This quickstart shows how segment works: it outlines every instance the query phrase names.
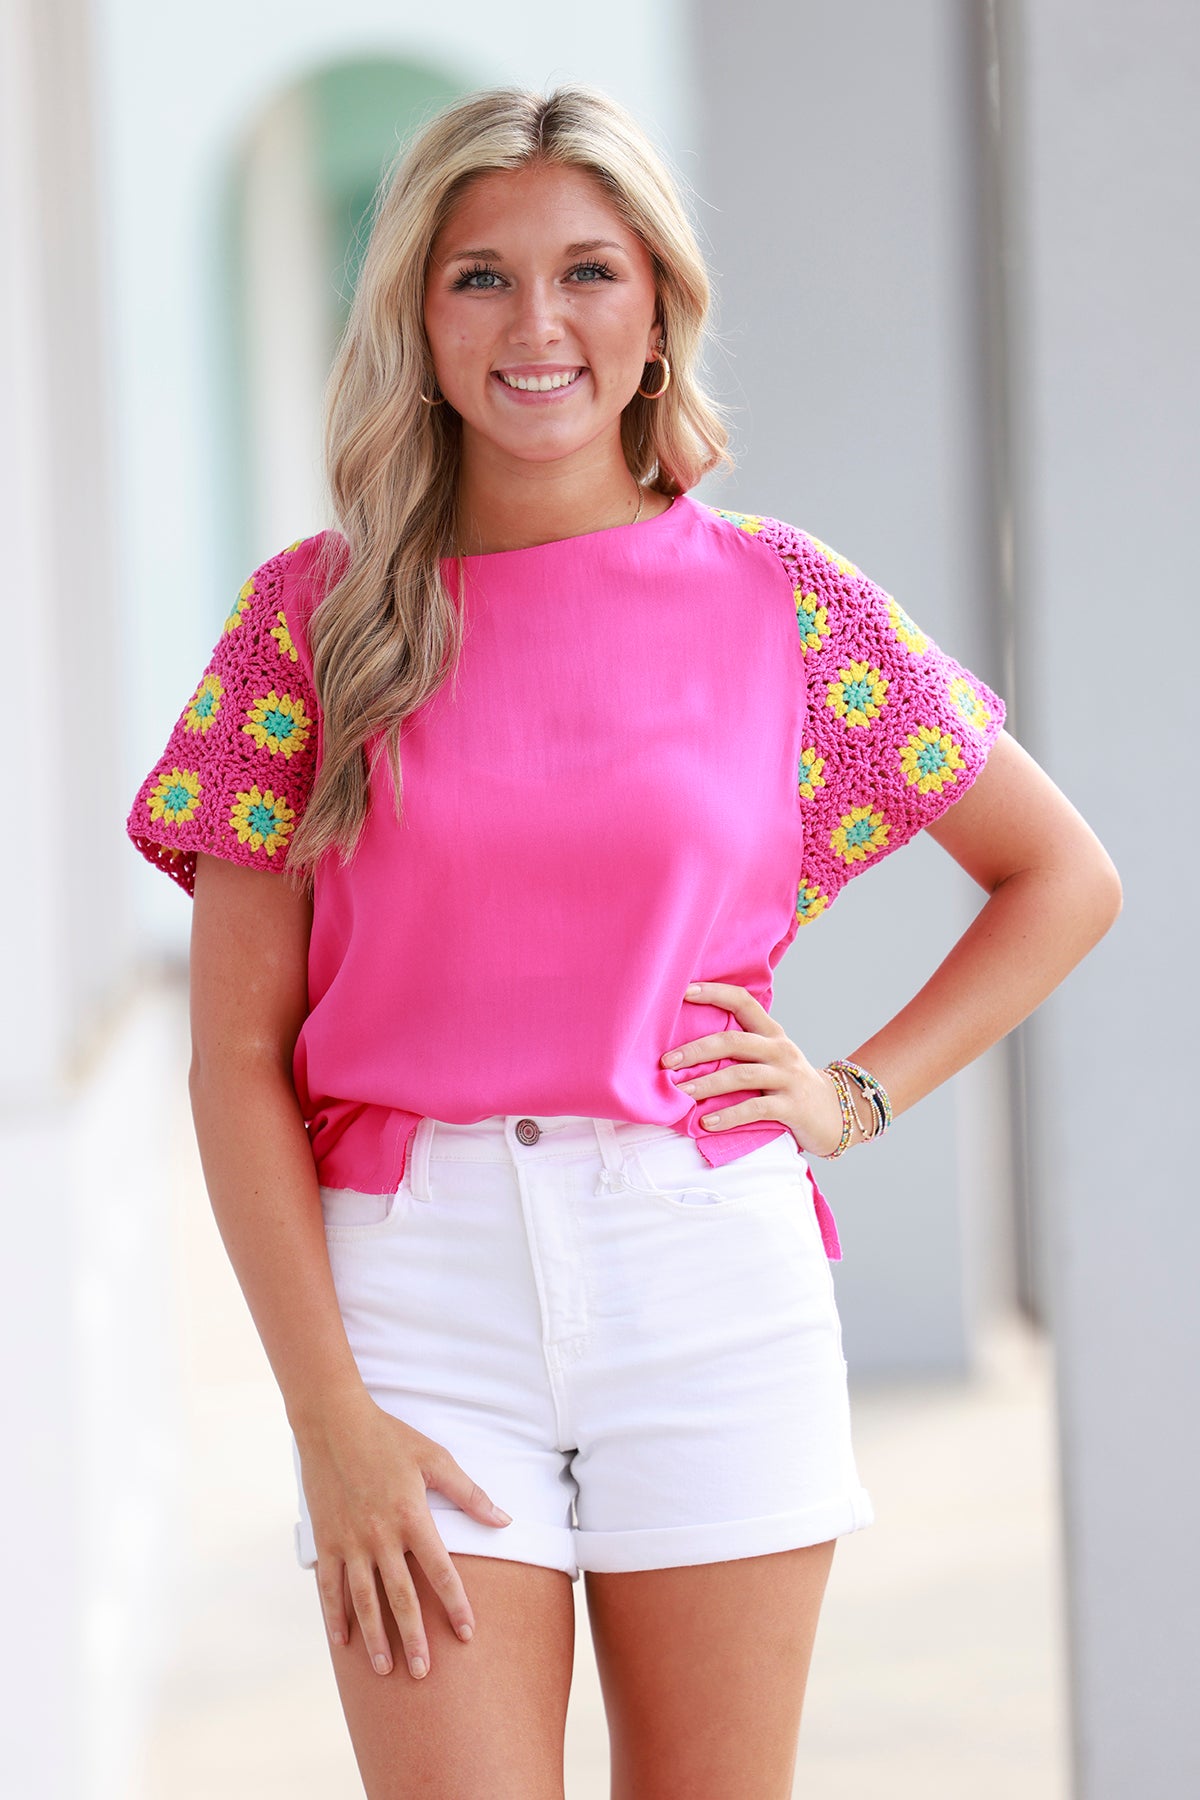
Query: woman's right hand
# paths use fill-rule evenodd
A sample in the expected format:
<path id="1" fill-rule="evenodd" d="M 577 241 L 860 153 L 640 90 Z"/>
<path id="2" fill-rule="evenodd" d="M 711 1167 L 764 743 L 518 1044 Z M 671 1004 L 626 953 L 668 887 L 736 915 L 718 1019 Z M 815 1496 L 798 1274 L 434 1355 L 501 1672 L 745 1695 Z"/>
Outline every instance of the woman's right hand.
<path id="1" fill-rule="evenodd" d="M 459 1575 L 435 1526 L 425 1491 L 432 1485 L 484 1524 L 502 1526 L 512 1521 L 441 1445 L 383 1410 L 364 1389 L 361 1395 L 339 1406 L 336 1413 L 295 1433 L 317 1555 L 317 1578 L 326 1625 L 333 1645 L 348 1644 L 350 1628 L 345 1598 L 347 1586 L 373 1668 L 383 1675 L 392 1672 L 392 1657 L 379 1603 L 375 1572 L 378 1568 L 412 1675 L 420 1677 L 430 1669 L 430 1654 L 420 1606 L 405 1552 L 411 1551 L 437 1593 L 459 1638 L 470 1639 L 475 1621 Z"/>

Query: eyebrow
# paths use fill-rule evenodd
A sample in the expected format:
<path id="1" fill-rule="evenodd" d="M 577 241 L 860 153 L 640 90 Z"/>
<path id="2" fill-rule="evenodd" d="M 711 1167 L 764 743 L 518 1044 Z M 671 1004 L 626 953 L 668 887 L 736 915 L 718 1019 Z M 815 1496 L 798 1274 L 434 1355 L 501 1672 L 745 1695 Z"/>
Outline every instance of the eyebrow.
<path id="1" fill-rule="evenodd" d="M 570 255 L 581 254 L 600 249 L 610 249 L 623 252 L 625 246 L 608 240 L 593 239 L 574 242 L 565 246 L 564 254 Z M 503 260 L 503 252 L 489 247 L 474 247 L 461 249 L 450 253 L 444 260 L 451 261 L 472 257 L 497 261 Z"/>

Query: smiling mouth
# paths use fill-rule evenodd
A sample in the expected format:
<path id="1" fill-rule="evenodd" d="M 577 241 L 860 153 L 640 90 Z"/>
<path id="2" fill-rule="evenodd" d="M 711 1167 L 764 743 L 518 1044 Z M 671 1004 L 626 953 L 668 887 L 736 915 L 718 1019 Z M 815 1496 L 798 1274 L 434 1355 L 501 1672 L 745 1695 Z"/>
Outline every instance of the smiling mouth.
<path id="1" fill-rule="evenodd" d="M 574 385 L 585 370 L 581 368 L 571 372 L 544 376 L 512 377 L 499 370 L 493 371 L 499 381 L 511 391 L 539 393 L 557 392 Z"/>

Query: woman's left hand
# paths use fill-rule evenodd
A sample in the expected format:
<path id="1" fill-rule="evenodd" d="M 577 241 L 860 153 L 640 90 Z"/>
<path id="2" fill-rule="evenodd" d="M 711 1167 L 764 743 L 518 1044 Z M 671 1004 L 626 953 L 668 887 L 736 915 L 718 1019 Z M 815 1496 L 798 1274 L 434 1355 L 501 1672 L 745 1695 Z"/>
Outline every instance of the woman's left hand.
<path id="1" fill-rule="evenodd" d="M 713 1032 L 669 1049 L 660 1060 L 673 1074 L 703 1062 L 734 1058 L 734 1065 L 675 1084 L 697 1101 L 717 1094 L 759 1088 L 762 1096 L 700 1115 L 706 1130 L 719 1131 L 733 1126 L 770 1119 L 780 1121 L 790 1128 L 802 1150 L 827 1157 L 840 1143 L 842 1128 L 841 1106 L 833 1077 L 812 1065 L 779 1024 L 745 987 L 731 983 L 702 982 L 689 985 L 684 997 L 692 1002 L 728 1009 L 744 1029 Z"/>

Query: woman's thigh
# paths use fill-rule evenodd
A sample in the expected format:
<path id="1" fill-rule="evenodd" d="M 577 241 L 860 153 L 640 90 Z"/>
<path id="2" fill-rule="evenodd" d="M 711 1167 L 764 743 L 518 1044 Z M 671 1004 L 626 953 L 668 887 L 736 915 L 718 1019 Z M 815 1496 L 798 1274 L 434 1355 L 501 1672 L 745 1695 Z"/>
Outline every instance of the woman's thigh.
<path id="1" fill-rule="evenodd" d="M 352 1608 L 349 1644 L 329 1647 L 339 1692 L 367 1800 L 481 1800 L 562 1800 L 565 1724 L 574 1655 L 575 1622 L 572 1583 L 566 1572 L 512 1560 L 451 1552 L 471 1601 L 476 1627 L 470 1642 L 459 1641 L 423 1570 L 411 1552 L 407 1559 L 428 1635 L 431 1668 L 420 1680 L 410 1673 L 395 1622 L 377 1573 L 376 1584 L 393 1659 L 393 1672 L 383 1677 L 373 1670 Z"/>
<path id="2" fill-rule="evenodd" d="M 817 1623 L 837 1539 L 786 1551 L 719 1562 L 630 1572 L 583 1572 L 589 1619 L 607 1715 L 612 1759 L 612 1800 L 745 1800 L 788 1800 L 792 1790 L 801 1714 Z"/>

